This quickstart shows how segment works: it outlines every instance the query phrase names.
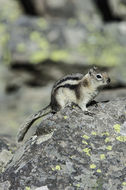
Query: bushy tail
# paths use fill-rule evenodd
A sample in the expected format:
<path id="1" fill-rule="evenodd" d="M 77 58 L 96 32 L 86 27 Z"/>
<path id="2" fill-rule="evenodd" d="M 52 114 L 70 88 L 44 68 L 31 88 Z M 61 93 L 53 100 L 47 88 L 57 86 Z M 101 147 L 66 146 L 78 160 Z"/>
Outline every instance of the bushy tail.
<path id="1" fill-rule="evenodd" d="M 31 116 L 27 119 L 25 123 L 23 123 L 23 124 L 20 128 L 19 132 L 17 136 L 17 141 L 19 142 L 23 141 L 25 135 L 33 123 L 38 119 L 46 115 L 52 111 L 51 108 L 51 106 L 49 105 L 43 109 L 39 111 L 35 114 Z"/>

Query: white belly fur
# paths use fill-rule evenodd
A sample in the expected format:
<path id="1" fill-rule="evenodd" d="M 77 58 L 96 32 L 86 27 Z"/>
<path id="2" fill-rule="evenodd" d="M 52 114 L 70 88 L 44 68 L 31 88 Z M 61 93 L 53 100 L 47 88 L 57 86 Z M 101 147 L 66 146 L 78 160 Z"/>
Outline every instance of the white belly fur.
<path id="1" fill-rule="evenodd" d="M 77 103 L 79 106 L 79 108 L 80 106 L 83 111 L 87 111 L 86 105 L 92 100 L 95 98 L 98 93 L 99 92 L 95 90 L 95 92 L 93 89 L 93 91 L 89 89 L 83 88 L 83 91 L 81 92 L 81 96 Z"/>
<path id="2" fill-rule="evenodd" d="M 65 88 L 60 88 L 57 93 L 56 97 L 59 104 L 60 104 L 62 108 L 65 107 L 66 104 L 69 103 L 73 102 L 76 103 L 76 98 L 74 90 L 72 90 Z"/>

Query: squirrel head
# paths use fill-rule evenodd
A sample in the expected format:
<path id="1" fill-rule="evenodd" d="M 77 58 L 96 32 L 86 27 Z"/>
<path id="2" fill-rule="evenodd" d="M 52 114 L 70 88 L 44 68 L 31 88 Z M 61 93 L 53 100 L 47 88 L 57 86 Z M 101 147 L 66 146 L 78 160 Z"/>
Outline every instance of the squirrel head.
<path id="1" fill-rule="evenodd" d="M 98 71 L 100 70 L 96 67 L 94 67 L 90 69 L 88 73 L 89 77 L 90 77 L 93 84 L 97 87 L 99 87 L 104 86 L 109 84 L 111 80 L 110 79 L 107 73 L 105 72 Z"/>

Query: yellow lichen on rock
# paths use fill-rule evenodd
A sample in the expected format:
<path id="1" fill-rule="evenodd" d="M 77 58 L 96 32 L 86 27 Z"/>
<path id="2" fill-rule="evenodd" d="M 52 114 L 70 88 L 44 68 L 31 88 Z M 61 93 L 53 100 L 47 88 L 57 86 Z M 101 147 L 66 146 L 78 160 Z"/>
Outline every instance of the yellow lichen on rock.
<path id="1" fill-rule="evenodd" d="M 61 170 L 61 169 L 60 165 L 58 165 L 54 168 L 56 168 L 56 170 Z"/>
<path id="2" fill-rule="evenodd" d="M 101 169 L 97 169 L 97 173 L 101 173 Z"/>
<path id="3" fill-rule="evenodd" d="M 67 119 L 68 117 L 69 116 L 64 116 L 64 119 Z"/>
<path id="4" fill-rule="evenodd" d="M 83 153 L 84 151 L 86 154 L 86 155 L 90 156 L 91 154 L 90 153 L 91 149 L 87 148 L 83 149 Z"/>
<path id="5" fill-rule="evenodd" d="M 53 171 L 57 170 L 61 170 L 61 169 L 60 165 L 56 165 L 55 168 L 52 168 Z"/>
<path id="6" fill-rule="evenodd" d="M 91 134 L 95 136 L 98 134 L 94 131 L 92 131 Z"/>
<path id="7" fill-rule="evenodd" d="M 76 188 L 77 186 L 79 189 L 80 185 L 81 184 L 76 184 Z"/>
<path id="8" fill-rule="evenodd" d="M 112 150 L 112 146 L 107 146 L 106 149 L 111 151 Z"/>
<path id="9" fill-rule="evenodd" d="M 87 140 L 90 138 L 89 136 L 85 135 L 82 136 L 82 137 Z"/>
<path id="10" fill-rule="evenodd" d="M 51 59 L 55 61 L 61 61 L 65 59 L 69 56 L 68 51 L 64 50 L 57 50 L 53 51 L 51 55 Z"/>
<path id="11" fill-rule="evenodd" d="M 84 140 L 82 140 L 82 143 L 88 145 L 88 143 Z"/>
<path id="12" fill-rule="evenodd" d="M 108 137 L 106 137 L 105 142 L 105 143 L 110 142 L 110 138 Z"/>
<path id="13" fill-rule="evenodd" d="M 25 190 L 31 190 L 31 188 L 27 186 L 26 185 Z"/>
<path id="14" fill-rule="evenodd" d="M 110 135 L 109 132 L 104 132 L 103 131 L 102 136 L 106 135 L 104 136 L 109 136 Z"/>
<path id="15" fill-rule="evenodd" d="M 120 133 L 120 127 L 122 127 L 118 124 L 116 124 L 112 127 L 114 128 L 115 132 Z"/>
<path id="16" fill-rule="evenodd" d="M 26 49 L 26 47 L 24 43 L 19 43 L 17 46 L 17 51 L 23 53 Z"/>
<path id="17" fill-rule="evenodd" d="M 37 63 L 48 58 L 48 53 L 44 51 L 40 51 L 40 50 L 32 54 L 31 58 L 30 59 L 32 63 Z"/>
<path id="18" fill-rule="evenodd" d="M 100 159 L 103 160 L 105 159 L 105 154 L 100 154 Z"/>
<path id="19" fill-rule="evenodd" d="M 90 167 L 91 169 L 95 169 L 96 167 L 96 165 L 95 164 L 91 164 Z"/>
<path id="20" fill-rule="evenodd" d="M 123 181 L 122 186 L 126 186 L 126 182 L 124 182 Z"/>
<path id="21" fill-rule="evenodd" d="M 117 140 L 121 142 L 126 142 L 126 136 L 120 136 L 116 137 Z"/>

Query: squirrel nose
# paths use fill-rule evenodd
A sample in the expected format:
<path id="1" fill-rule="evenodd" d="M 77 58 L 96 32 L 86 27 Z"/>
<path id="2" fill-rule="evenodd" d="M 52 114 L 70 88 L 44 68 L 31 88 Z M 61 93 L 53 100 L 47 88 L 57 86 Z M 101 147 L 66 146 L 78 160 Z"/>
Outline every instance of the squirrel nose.
<path id="1" fill-rule="evenodd" d="M 109 77 L 107 80 L 107 83 L 110 83 L 111 79 Z"/>

